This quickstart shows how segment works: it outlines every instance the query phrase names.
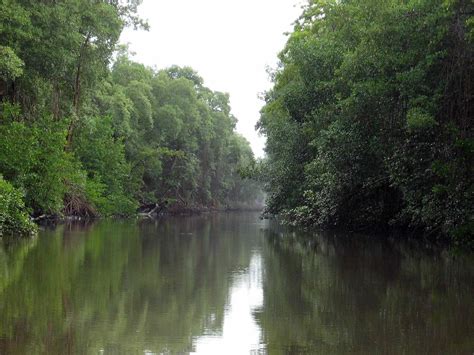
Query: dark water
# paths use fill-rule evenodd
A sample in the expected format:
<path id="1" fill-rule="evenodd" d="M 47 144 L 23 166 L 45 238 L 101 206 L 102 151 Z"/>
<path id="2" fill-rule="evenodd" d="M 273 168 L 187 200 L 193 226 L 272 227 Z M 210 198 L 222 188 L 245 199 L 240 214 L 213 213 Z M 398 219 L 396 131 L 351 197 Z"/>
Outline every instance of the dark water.
<path id="1" fill-rule="evenodd" d="M 159 221 L 105 221 L 90 225 L 61 226 L 53 230 L 42 232 L 38 238 L 17 243 L 0 243 L 0 354 L 102 354 L 179 354 L 188 353 L 211 354 L 347 354 L 472 354 L 474 350 L 474 264 L 472 256 L 459 256 L 380 238 L 295 234 L 259 219 L 257 214 L 221 214 L 197 217 L 170 218 Z"/>

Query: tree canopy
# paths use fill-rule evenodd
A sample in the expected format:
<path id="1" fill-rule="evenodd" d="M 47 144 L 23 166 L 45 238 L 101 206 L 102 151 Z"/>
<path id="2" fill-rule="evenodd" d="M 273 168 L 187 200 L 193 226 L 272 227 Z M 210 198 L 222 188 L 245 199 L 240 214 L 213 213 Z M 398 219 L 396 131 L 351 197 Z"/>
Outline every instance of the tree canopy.
<path id="1" fill-rule="evenodd" d="M 260 192 L 256 183 L 241 178 L 239 171 L 245 164 L 251 164 L 254 158 L 248 142 L 235 131 L 236 118 L 232 115 L 227 94 L 215 92 L 204 86 L 204 81 L 193 69 L 177 67 L 155 70 L 133 61 L 124 47 L 118 45 L 119 36 L 125 25 L 145 29 L 149 26 L 137 16 L 138 0 L 114 1 L 62 0 L 58 1 L 0 0 L 0 158 L 0 173 L 7 182 L 6 191 L 14 190 L 13 196 L 22 196 L 28 211 L 35 216 L 43 214 L 60 214 L 89 216 L 104 215 L 129 215 L 140 205 L 165 200 L 185 206 L 251 206 Z"/>
<path id="2" fill-rule="evenodd" d="M 266 184 L 269 213 L 284 215 L 289 222 L 323 226 L 347 226 L 360 229 L 376 226 L 393 226 L 417 228 L 430 233 L 471 238 L 474 229 L 473 138 L 473 57 L 473 2 L 463 0 L 357 1 L 325 1 L 313 0 L 306 5 L 279 57 L 280 64 L 273 74 L 274 87 L 266 93 L 266 105 L 262 110 L 258 128 L 267 138 L 267 160 L 258 167 L 259 176 Z"/>

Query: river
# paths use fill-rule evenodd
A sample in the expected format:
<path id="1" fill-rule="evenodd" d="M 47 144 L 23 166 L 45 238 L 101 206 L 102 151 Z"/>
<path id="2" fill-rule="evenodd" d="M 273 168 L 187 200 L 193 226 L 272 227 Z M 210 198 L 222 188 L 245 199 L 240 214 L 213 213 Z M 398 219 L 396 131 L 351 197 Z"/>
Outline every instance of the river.
<path id="1" fill-rule="evenodd" d="M 0 240 L 0 354 L 319 354 L 472 354 L 474 350 L 474 265 L 472 255 L 460 255 L 405 240 L 380 236 L 352 236 L 342 233 L 309 233 L 289 231 L 273 222 L 260 220 L 257 213 L 222 213 L 188 217 L 168 217 L 155 221 L 107 220 L 86 224 L 63 225 L 42 231 L 37 238 L 12 242 Z"/>

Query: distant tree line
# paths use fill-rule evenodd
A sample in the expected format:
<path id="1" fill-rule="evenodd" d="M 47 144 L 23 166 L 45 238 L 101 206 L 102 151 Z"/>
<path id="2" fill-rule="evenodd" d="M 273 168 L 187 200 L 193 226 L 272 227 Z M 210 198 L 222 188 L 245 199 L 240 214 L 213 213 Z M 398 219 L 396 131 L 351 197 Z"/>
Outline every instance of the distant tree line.
<path id="1" fill-rule="evenodd" d="M 266 93 L 266 104 L 257 127 L 267 136 L 267 159 L 253 171 L 266 184 L 268 212 L 283 215 L 290 223 L 323 226 L 349 226 L 356 229 L 393 226 L 408 227 L 436 235 L 447 235 L 457 240 L 473 240 L 474 222 L 474 136 L 474 2 L 466 0 L 392 0 L 386 1 L 364 0 L 313 0 L 306 5 L 279 57 L 280 64 L 273 74 L 274 87 Z"/>
<path id="2" fill-rule="evenodd" d="M 138 0 L 119 1 L 59 0 L 0 0 L 0 233 L 32 229 L 29 215 L 128 215 L 134 213 L 139 205 L 165 200 L 172 204 L 214 207 L 221 206 L 247 206 L 252 204 L 259 193 L 258 183 L 241 179 L 239 170 L 253 163 L 254 157 L 248 142 L 235 131 L 236 119 L 231 113 L 228 94 L 212 91 L 203 85 L 203 80 L 190 68 L 173 67 L 163 70 L 155 70 L 131 61 L 125 48 L 117 47 L 119 36 L 125 25 L 146 29 L 148 25 L 137 17 Z"/>

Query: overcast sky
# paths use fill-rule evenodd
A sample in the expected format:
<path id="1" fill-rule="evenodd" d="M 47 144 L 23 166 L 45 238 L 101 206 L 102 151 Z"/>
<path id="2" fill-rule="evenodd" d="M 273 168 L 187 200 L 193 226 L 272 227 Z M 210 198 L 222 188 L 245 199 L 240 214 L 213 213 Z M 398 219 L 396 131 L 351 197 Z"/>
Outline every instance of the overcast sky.
<path id="1" fill-rule="evenodd" d="M 277 60 L 277 54 L 283 47 L 286 41 L 284 33 L 292 29 L 291 23 L 300 15 L 300 0 L 144 0 L 139 9 L 141 17 L 147 19 L 151 27 L 149 32 L 126 29 L 121 36 L 121 43 L 129 43 L 131 51 L 136 53 L 134 60 L 159 69 L 173 65 L 190 66 L 196 70 L 204 80 L 206 86 L 212 89 L 229 93 L 233 113 L 239 120 L 237 130 L 249 140 L 256 156 L 263 157 L 264 138 L 258 136 L 254 129 L 262 104 L 257 95 L 270 87 L 266 67 L 275 67 Z"/>

